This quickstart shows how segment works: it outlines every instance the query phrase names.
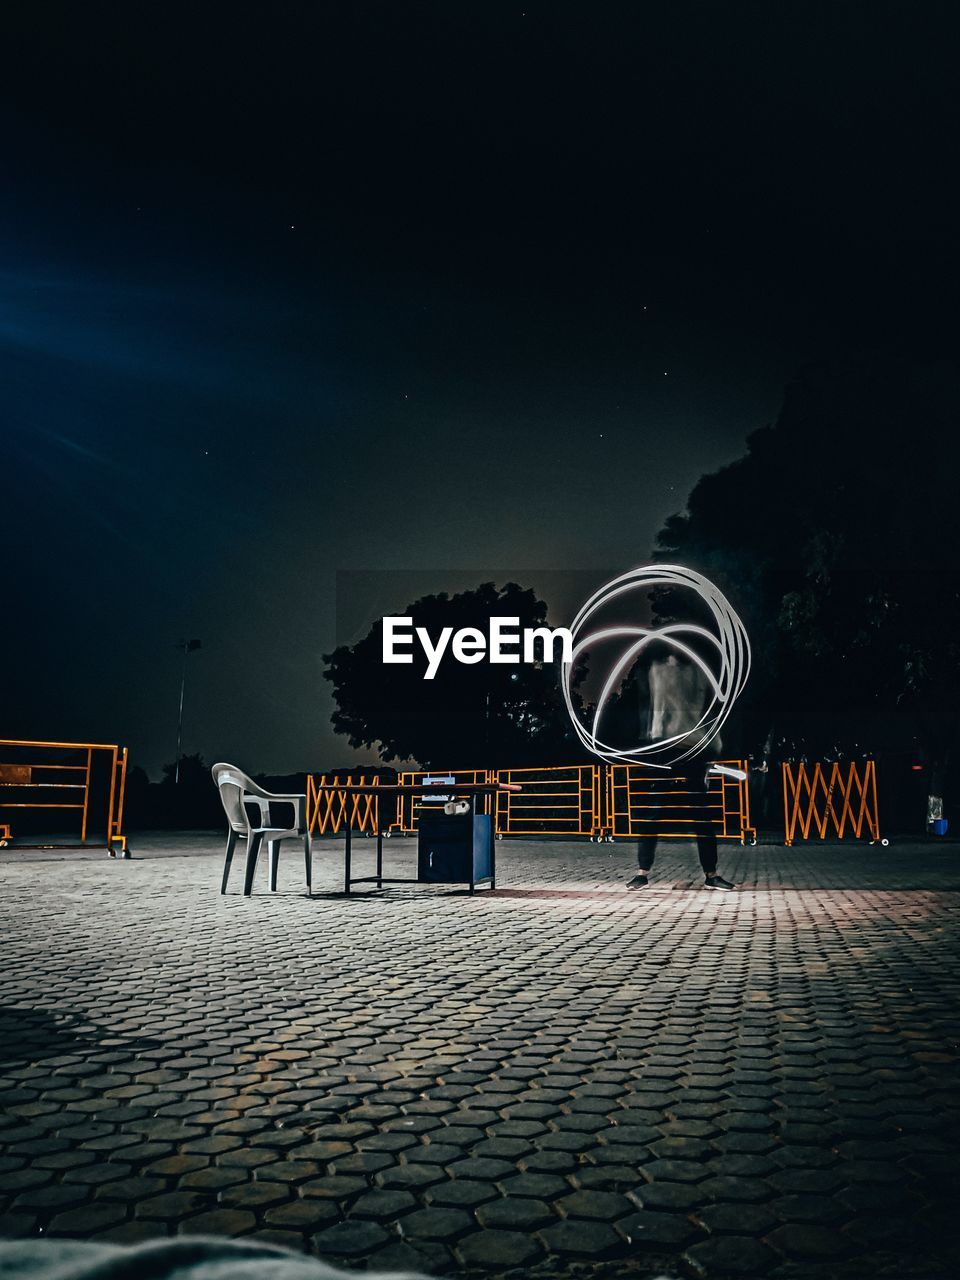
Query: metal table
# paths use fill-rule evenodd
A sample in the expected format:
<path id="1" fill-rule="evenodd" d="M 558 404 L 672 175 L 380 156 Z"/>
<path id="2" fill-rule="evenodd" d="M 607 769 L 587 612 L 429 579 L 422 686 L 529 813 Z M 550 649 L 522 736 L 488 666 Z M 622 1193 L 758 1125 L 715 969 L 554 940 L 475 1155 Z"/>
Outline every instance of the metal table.
<path id="1" fill-rule="evenodd" d="M 433 784 L 416 786 L 355 784 L 348 784 L 329 788 L 339 793 L 384 796 L 413 796 L 422 798 L 426 796 L 447 795 L 457 798 L 467 798 L 470 804 L 469 813 L 473 816 L 477 797 L 505 791 L 520 792 L 521 784 L 509 783 L 459 784 L 444 781 Z M 385 884 L 422 883 L 418 877 L 384 877 L 383 872 L 383 836 L 380 809 L 377 805 L 376 858 L 376 874 L 372 876 L 352 876 L 352 829 L 348 808 L 345 804 L 344 886 L 344 892 L 349 895 L 353 884 L 375 883 L 379 889 Z M 495 889 L 495 821 L 490 822 L 490 862 L 491 868 L 490 887 Z M 468 882 L 470 894 L 474 893 L 476 883 L 472 879 Z"/>

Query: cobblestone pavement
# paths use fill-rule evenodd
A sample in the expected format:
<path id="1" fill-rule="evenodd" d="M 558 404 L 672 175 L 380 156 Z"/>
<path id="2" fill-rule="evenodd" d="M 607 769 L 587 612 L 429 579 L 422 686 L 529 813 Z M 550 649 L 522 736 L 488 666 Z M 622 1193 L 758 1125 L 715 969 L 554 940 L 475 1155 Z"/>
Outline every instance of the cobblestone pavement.
<path id="1" fill-rule="evenodd" d="M 692 849 L 666 845 L 649 891 L 626 893 L 631 847 L 509 842 L 498 845 L 502 888 L 495 894 L 413 886 L 339 897 L 340 846 L 318 842 L 315 898 L 303 896 L 296 848 L 284 852 L 279 892 L 242 899 L 237 867 L 229 896 L 219 897 L 220 839 L 166 835 L 135 838 L 133 860 L 7 851 L 0 855 L 2 962 L 0 969 L 0 1235 L 48 1234 L 130 1241 L 183 1231 L 255 1236 L 310 1250 L 336 1263 L 454 1275 L 470 1272 L 610 1276 L 949 1276 L 959 1264 L 952 1243 L 957 1188 L 960 850 L 956 845 L 727 849 L 720 868 L 743 886 L 733 895 L 702 890 Z M 412 869 L 413 842 L 391 841 L 387 859 L 402 874 Z"/>

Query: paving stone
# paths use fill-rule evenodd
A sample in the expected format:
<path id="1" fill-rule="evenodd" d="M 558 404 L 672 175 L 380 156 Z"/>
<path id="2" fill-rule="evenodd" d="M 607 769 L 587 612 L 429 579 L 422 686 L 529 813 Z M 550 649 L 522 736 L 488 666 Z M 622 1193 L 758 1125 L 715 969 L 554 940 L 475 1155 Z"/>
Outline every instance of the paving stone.
<path id="1" fill-rule="evenodd" d="M 537 1152 L 523 1158 L 518 1164 L 519 1168 L 525 1172 L 563 1173 L 578 1167 L 578 1162 L 574 1155 L 568 1152 L 548 1151 L 546 1152 Z"/>
<path id="2" fill-rule="evenodd" d="M 265 1228 L 255 1230 L 244 1237 L 248 1241 L 268 1245 L 279 1246 L 287 1249 L 296 1250 L 302 1249 L 303 1240 L 302 1235 L 293 1231 L 278 1229 Z"/>
<path id="3" fill-rule="evenodd" d="M 148 1163 L 145 1167 L 145 1173 L 163 1176 L 177 1176 L 206 1167 L 209 1163 L 209 1159 L 203 1155 L 165 1157 Z"/>
<path id="4" fill-rule="evenodd" d="M 153 1218 L 169 1221 L 178 1220 L 209 1206 L 212 1198 L 211 1194 L 197 1191 L 177 1191 L 151 1197 L 137 1204 L 135 1208 L 136 1216 L 142 1218 Z"/>
<path id="5" fill-rule="evenodd" d="M 563 1255 L 598 1258 L 623 1248 L 623 1240 L 609 1223 L 581 1220 L 563 1220 L 537 1233 L 551 1251 Z"/>
<path id="6" fill-rule="evenodd" d="M 297 1157 L 301 1159 L 309 1159 L 324 1162 L 331 1160 L 339 1156 L 344 1156 L 350 1154 L 353 1148 L 349 1141 L 314 1141 L 297 1148 Z"/>
<path id="7" fill-rule="evenodd" d="M 130 1176 L 119 1182 L 108 1182 L 96 1188 L 95 1195 L 97 1201 L 112 1200 L 135 1203 L 163 1192 L 167 1183 L 165 1179 L 136 1176 Z"/>
<path id="8" fill-rule="evenodd" d="M 580 1153 L 590 1150 L 598 1144 L 593 1135 L 573 1132 L 549 1132 L 539 1137 L 536 1141 L 537 1148 L 542 1152 L 559 1151 L 563 1152 Z"/>
<path id="9" fill-rule="evenodd" d="M 36 1235 L 38 1228 L 38 1218 L 33 1214 L 12 1212 L 0 1213 L 0 1239 L 14 1239 Z"/>
<path id="10" fill-rule="evenodd" d="M 216 1161 L 219 1166 L 225 1168 L 257 1169 L 278 1160 L 278 1153 L 266 1149 L 253 1147 L 245 1148 L 241 1147 L 236 1149 L 223 1152 L 216 1157 Z"/>
<path id="11" fill-rule="evenodd" d="M 259 1181 L 280 1182 L 291 1185 L 297 1185 L 321 1174 L 321 1166 L 316 1162 L 310 1161 L 283 1160 L 264 1165 L 255 1170 L 255 1178 Z M 338 1164 L 332 1166 L 337 1172 L 341 1171 Z"/>
<path id="12" fill-rule="evenodd" d="M 427 1200 L 432 1203 L 454 1207 L 472 1208 L 496 1197 L 498 1193 L 496 1183 L 475 1181 L 467 1178 L 458 1178 L 439 1182 L 428 1187 L 424 1193 Z"/>
<path id="13" fill-rule="evenodd" d="M 471 1156 L 451 1163 L 447 1168 L 451 1176 L 467 1178 L 471 1180 L 492 1181 L 509 1176 L 516 1171 L 515 1166 L 503 1160 Z"/>
<path id="14" fill-rule="evenodd" d="M 125 1165 L 103 1162 L 97 1164 L 70 1169 L 64 1172 L 62 1176 L 62 1184 L 72 1184 L 86 1186 L 97 1186 L 129 1177 L 131 1171 L 130 1167 Z"/>
<path id="15" fill-rule="evenodd" d="M 608 1165 L 604 1163 L 597 1166 L 581 1166 L 571 1173 L 571 1179 L 578 1188 L 586 1190 L 620 1191 L 630 1189 L 640 1185 L 643 1180 L 639 1172 L 635 1167 L 613 1163 Z"/>
<path id="16" fill-rule="evenodd" d="M 363 1195 L 351 1205 L 350 1212 L 351 1217 L 368 1218 L 375 1221 L 389 1221 L 416 1207 L 417 1202 L 410 1192 L 375 1188 Z"/>
<path id="17" fill-rule="evenodd" d="M 471 1150 L 471 1155 L 475 1157 L 491 1157 L 512 1161 L 532 1150 L 533 1146 L 530 1142 L 522 1138 L 499 1137 L 484 1140 L 474 1145 Z"/>
<path id="18" fill-rule="evenodd" d="M 12 1194 L 32 1188 L 42 1186 L 52 1181 L 53 1175 L 50 1171 L 34 1168 L 23 1168 L 0 1175 L 0 1194 Z"/>
<path id="19" fill-rule="evenodd" d="M 264 1220 L 270 1227 L 283 1230 L 314 1231 L 337 1221 L 339 1216 L 336 1205 L 329 1200 L 317 1199 L 304 1200 L 300 1199 L 268 1208 L 264 1215 Z"/>
<path id="20" fill-rule="evenodd" d="M 84 1202 L 88 1196 L 87 1188 L 60 1184 L 62 1185 L 35 1187 L 23 1192 L 13 1200 L 13 1208 L 18 1211 L 29 1210 L 44 1212 L 51 1212 L 61 1209 L 66 1209 Z"/>
<path id="21" fill-rule="evenodd" d="M 590 1134 L 607 1129 L 611 1126 L 608 1118 L 604 1115 L 580 1113 L 561 1115 L 551 1122 L 557 1132 L 568 1132 Z"/>
<path id="22" fill-rule="evenodd" d="M 307 1197 L 326 1197 L 340 1200 L 353 1196 L 367 1189 L 367 1183 L 363 1178 L 331 1175 L 324 1177 L 309 1180 L 299 1186 L 300 1194 Z"/>
<path id="23" fill-rule="evenodd" d="M 628 1243 L 638 1248 L 654 1250 L 661 1253 L 679 1248 L 701 1234 L 689 1219 L 679 1214 L 640 1210 L 619 1219 L 615 1224 L 616 1229 Z"/>
<path id="24" fill-rule="evenodd" d="M 476 1211 L 477 1221 L 485 1227 L 515 1231 L 528 1231 L 555 1221 L 556 1215 L 549 1205 L 541 1200 L 517 1196 L 506 1196 L 479 1206 Z"/>
<path id="25" fill-rule="evenodd" d="M 250 1209 L 256 1211 L 288 1200 L 291 1193 L 286 1184 L 256 1181 L 257 1182 L 246 1182 L 222 1190 L 219 1194 L 219 1202 L 227 1207 Z"/>
<path id="26" fill-rule="evenodd" d="M 415 1245 L 408 1242 L 393 1242 L 374 1251 L 368 1259 L 368 1268 L 379 1272 L 436 1275 L 449 1274 L 452 1267 L 452 1262 L 445 1250 L 440 1259 L 433 1257 L 425 1247 L 428 1242 L 419 1242 Z"/>
<path id="27" fill-rule="evenodd" d="M 204 1168 L 184 1175 L 178 1181 L 179 1188 L 186 1190 L 217 1190 L 238 1185 L 246 1181 L 248 1177 L 246 1171 L 235 1169 Z"/>
<path id="28" fill-rule="evenodd" d="M 521 1266 L 537 1258 L 542 1251 L 540 1246 L 534 1237 L 520 1232 L 488 1229 L 476 1232 L 461 1239 L 456 1246 L 456 1253 L 465 1266 L 487 1269 L 503 1269 Z"/>
<path id="29" fill-rule="evenodd" d="M 904 1197 L 898 1186 L 871 1184 L 857 1184 L 841 1189 L 836 1195 L 836 1200 L 853 1212 L 867 1211 L 872 1215 L 885 1212 L 903 1203 Z"/>
<path id="30" fill-rule="evenodd" d="M 47 1229 L 48 1235 L 74 1237 L 79 1235 L 88 1236 L 114 1226 L 125 1218 L 126 1210 L 122 1204 L 99 1203 L 94 1205 L 88 1205 L 58 1214 L 52 1219 Z"/>
<path id="31" fill-rule="evenodd" d="M 164 1224 L 137 1220 L 122 1222 L 105 1230 L 94 1233 L 91 1238 L 102 1242 L 126 1245 L 134 1245 L 150 1240 L 165 1238 L 167 1230 Z"/>
<path id="32" fill-rule="evenodd" d="M 761 1238 L 780 1221 L 768 1206 L 740 1203 L 724 1203 L 720 1202 L 697 1209 L 696 1217 L 710 1232 L 742 1235 L 746 1233 Z"/>
<path id="33" fill-rule="evenodd" d="M 666 1159 L 686 1159 L 700 1161 L 705 1160 L 714 1153 L 714 1148 L 708 1143 L 701 1139 L 680 1137 L 663 1138 L 649 1144 L 649 1150 L 655 1157 Z"/>
<path id="34" fill-rule="evenodd" d="M 772 1199 L 775 1193 L 770 1184 L 761 1179 L 744 1177 L 721 1175 L 709 1178 L 702 1183 L 701 1189 L 710 1199 L 750 1202 L 758 1202 Z"/>
<path id="35" fill-rule="evenodd" d="M 338 1223 L 321 1231 L 312 1237 L 313 1248 L 321 1259 L 328 1256 L 353 1258 L 365 1256 L 388 1241 L 389 1237 L 382 1227 L 373 1222 L 358 1220 L 350 1220 Z"/>
<path id="36" fill-rule="evenodd" d="M 717 1275 L 731 1275 L 758 1276 L 766 1272 L 777 1260 L 777 1255 L 762 1243 L 750 1237 L 730 1235 L 714 1237 L 692 1245 L 684 1253 L 682 1259 L 689 1273 L 698 1280 Z"/>
<path id="37" fill-rule="evenodd" d="M 411 1239 L 438 1240 L 451 1240 L 466 1233 L 474 1225 L 472 1217 L 461 1209 L 449 1207 L 432 1207 L 417 1210 L 404 1216 L 400 1222 L 399 1227 L 402 1235 Z"/>
<path id="38" fill-rule="evenodd" d="M 899 1206 L 895 1214 L 888 1213 L 881 1217 L 872 1215 L 849 1222 L 839 1229 L 841 1237 L 845 1242 L 849 1250 L 858 1250 L 874 1251 L 885 1248 L 891 1248 L 905 1253 L 913 1250 L 930 1227 L 930 1237 L 944 1244 L 952 1238 L 952 1225 L 945 1222 L 932 1222 L 928 1219 L 922 1220 L 920 1215 L 913 1216 L 917 1206 Z"/>
<path id="39" fill-rule="evenodd" d="M 791 1223 L 779 1227 L 768 1235 L 769 1243 L 789 1257 L 820 1259 L 839 1258 L 850 1250 L 851 1242 L 833 1229 L 823 1226 Z"/>
<path id="40" fill-rule="evenodd" d="M 244 1209 L 216 1209 L 179 1221 L 177 1227 L 179 1234 L 225 1236 L 234 1236 L 246 1234 L 256 1228 L 256 1218 L 252 1212 Z"/>
<path id="41" fill-rule="evenodd" d="M 788 1222 L 816 1223 L 827 1225 L 842 1220 L 850 1214 L 841 1201 L 830 1197 L 813 1194 L 792 1194 L 775 1199 L 769 1203 L 770 1210 L 782 1220 Z"/>
<path id="42" fill-rule="evenodd" d="M 652 1180 L 672 1181 L 694 1183 L 701 1182 L 709 1177 L 710 1171 L 707 1166 L 693 1161 L 660 1160 L 651 1161 L 643 1166 L 642 1171 L 644 1177 Z"/>
<path id="43" fill-rule="evenodd" d="M 564 1196 L 556 1201 L 557 1208 L 565 1217 L 594 1219 L 605 1221 L 612 1221 L 632 1211 L 633 1206 L 626 1197 L 612 1192 L 592 1190 L 580 1190 Z"/>

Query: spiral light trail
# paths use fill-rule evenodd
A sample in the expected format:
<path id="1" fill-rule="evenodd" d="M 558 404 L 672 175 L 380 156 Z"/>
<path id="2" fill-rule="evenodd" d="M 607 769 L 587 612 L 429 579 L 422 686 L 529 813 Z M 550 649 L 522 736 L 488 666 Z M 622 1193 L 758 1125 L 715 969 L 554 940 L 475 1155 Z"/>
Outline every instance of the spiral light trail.
<path id="1" fill-rule="evenodd" d="M 720 590 L 704 576 L 681 565 L 642 566 L 617 577 L 594 593 L 580 609 L 571 627 L 573 642 L 571 661 L 561 664 L 561 688 L 570 719 L 582 744 L 603 760 L 642 764 L 665 770 L 703 751 L 719 733 L 748 678 L 751 658 L 749 642 L 743 623 Z M 656 640 L 693 663 L 705 677 L 712 697 L 697 722 L 684 732 L 623 751 L 600 739 L 600 723 L 607 705 L 621 680 L 646 647 Z M 714 629 L 694 624 L 674 623 L 659 627 L 627 626 L 606 627 L 582 636 L 583 628 L 599 610 L 617 598 L 634 591 L 646 593 L 659 586 L 693 590 L 713 615 Z M 621 638 L 627 642 L 605 678 L 589 729 L 577 716 L 572 697 L 572 677 L 579 655 L 599 642 Z M 709 664 L 684 638 L 698 638 L 716 651 L 716 663 Z"/>

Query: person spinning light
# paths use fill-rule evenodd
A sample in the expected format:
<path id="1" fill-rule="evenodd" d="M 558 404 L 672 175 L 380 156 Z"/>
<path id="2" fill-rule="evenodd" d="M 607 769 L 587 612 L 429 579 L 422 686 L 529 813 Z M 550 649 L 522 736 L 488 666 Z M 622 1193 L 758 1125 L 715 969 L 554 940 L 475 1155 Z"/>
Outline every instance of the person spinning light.
<path id="1" fill-rule="evenodd" d="M 719 749 L 719 739 L 715 738 L 708 748 L 709 758 L 684 763 L 661 790 L 658 786 L 650 820 L 655 822 L 664 808 L 677 809 L 677 821 L 693 828 L 706 889 L 730 892 L 735 886 L 718 874 L 718 848 L 709 795 L 709 777 L 715 766 L 713 761 Z M 681 725 L 690 723 L 690 708 L 703 701 L 703 691 L 695 670 L 687 664 L 681 665 L 673 654 L 664 660 L 652 663 L 649 670 L 649 682 L 651 706 L 651 737 L 663 739 L 682 732 Z M 627 884 L 628 890 L 648 887 L 650 871 L 654 864 L 658 835 L 651 834 L 640 837 L 638 845 L 638 872 Z"/>

